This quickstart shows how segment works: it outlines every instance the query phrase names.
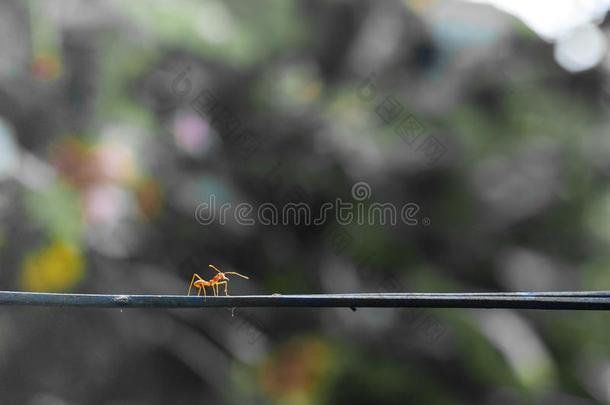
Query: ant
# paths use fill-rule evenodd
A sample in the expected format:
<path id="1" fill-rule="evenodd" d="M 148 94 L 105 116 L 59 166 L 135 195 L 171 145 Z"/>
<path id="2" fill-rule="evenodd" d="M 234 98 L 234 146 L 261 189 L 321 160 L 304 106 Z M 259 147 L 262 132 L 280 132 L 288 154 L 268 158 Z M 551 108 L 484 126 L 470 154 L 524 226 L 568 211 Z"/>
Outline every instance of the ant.
<path id="1" fill-rule="evenodd" d="M 197 295 L 198 297 L 203 289 L 204 296 L 208 296 L 207 295 L 205 287 L 211 287 L 214 293 L 214 296 L 218 296 L 218 285 L 224 285 L 225 295 L 228 296 L 227 288 L 229 279 L 225 274 L 234 274 L 246 279 L 250 278 L 237 272 L 222 272 L 213 265 L 209 263 L 209 267 L 219 273 L 208 281 L 205 280 L 196 273 L 195 272 L 193 276 L 191 282 L 189 286 L 188 295 L 190 295 L 191 289 L 194 285 L 199 290 Z"/>

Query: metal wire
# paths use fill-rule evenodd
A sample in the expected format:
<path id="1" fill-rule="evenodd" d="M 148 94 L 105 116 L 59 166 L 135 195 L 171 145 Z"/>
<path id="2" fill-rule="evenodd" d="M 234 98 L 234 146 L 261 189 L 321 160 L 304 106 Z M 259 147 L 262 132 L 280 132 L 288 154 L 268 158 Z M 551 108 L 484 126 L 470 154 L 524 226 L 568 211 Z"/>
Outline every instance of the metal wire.
<path id="1" fill-rule="evenodd" d="M 113 295 L 91 294 L 70 294 L 0 291 L 0 305 L 54 306 L 66 307 L 135 308 L 194 308 L 217 307 L 343 307 L 355 309 L 370 307 L 453 308 L 496 308 L 558 310 L 610 310 L 610 291 L 539 292 L 458 293 L 376 293 L 354 294 L 279 295 L 263 295 L 204 297 L 177 295 Z"/>

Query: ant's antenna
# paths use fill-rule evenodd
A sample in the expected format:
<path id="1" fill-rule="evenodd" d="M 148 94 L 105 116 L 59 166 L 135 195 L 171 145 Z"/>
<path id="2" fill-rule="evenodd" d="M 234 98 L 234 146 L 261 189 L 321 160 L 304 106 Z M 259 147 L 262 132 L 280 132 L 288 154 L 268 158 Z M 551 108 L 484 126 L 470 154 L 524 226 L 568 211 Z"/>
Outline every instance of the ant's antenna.
<path id="1" fill-rule="evenodd" d="M 223 273 L 213 265 L 212 264 L 208 264 L 210 265 L 208 266 L 219 273 Z"/>
<path id="2" fill-rule="evenodd" d="M 234 274 L 246 279 L 248 279 L 250 278 L 246 276 L 236 272 L 226 272 L 223 274 Z"/>

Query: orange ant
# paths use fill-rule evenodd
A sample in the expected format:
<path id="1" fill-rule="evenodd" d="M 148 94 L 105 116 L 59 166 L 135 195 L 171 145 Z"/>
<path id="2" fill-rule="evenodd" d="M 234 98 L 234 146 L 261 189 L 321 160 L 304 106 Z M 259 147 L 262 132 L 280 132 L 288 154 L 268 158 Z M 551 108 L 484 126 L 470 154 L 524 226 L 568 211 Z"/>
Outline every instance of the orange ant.
<path id="1" fill-rule="evenodd" d="M 225 295 L 228 296 L 227 288 L 229 279 L 225 274 L 234 274 L 246 279 L 250 279 L 248 277 L 236 272 L 222 272 L 213 265 L 209 263 L 209 267 L 218 272 L 213 278 L 208 281 L 205 280 L 196 273 L 193 276 L 191 282 L 189 286 L 188 295 L 190 295 L 191 289 L 194 285 L 199 290 L 197 295 L 198 297 L 203 289 L 204 296 L 208 296 L 207 295 L 205 287 L 211 287 L 214 293 L 214 296 L 218 296 L 218 291 L 219 285 L 224 285 L 225 291 Z"/>

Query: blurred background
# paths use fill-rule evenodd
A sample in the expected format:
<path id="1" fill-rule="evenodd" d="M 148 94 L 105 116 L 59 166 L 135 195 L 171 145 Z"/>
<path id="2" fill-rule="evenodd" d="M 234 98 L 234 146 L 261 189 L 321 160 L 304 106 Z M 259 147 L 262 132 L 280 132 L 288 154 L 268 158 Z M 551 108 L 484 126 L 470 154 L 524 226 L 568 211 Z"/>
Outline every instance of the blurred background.
<path id="1" fill-rule="evenodd" d="M 610 75 L 608 1 L 471 2 L 448 0 L 236 0 L 166 1 L 2 0 L 0 10 L 0 290 L 98 293 L 185 294 L 193 272 L 211 278 L 207 263 L 250 276 L 250 280 L 231 279 L 230 294 L 295 293 L 610 290 Z M 310 309 L 101 310 L 8 307 L 0 309 L 0 403 L 42 405 L 105 404 L 443 404 L 569 404 L 610 403 L 610 317 L 602 312 L 548 312 L 500 310 Z M 380 226 L 336 223 L 243 226 L 235 221 L 201 221 L 216 209 L 200 210 L 212 195 L 219 204 L 304 202 L 315 208 L 339 198 L 351 201 L 353 185 L 364 181 L 372 191 L 366 203 L 418 204 L 417 223 Z"/>

